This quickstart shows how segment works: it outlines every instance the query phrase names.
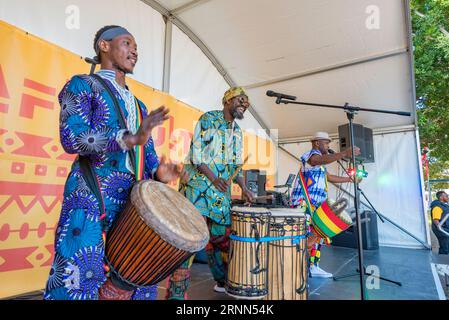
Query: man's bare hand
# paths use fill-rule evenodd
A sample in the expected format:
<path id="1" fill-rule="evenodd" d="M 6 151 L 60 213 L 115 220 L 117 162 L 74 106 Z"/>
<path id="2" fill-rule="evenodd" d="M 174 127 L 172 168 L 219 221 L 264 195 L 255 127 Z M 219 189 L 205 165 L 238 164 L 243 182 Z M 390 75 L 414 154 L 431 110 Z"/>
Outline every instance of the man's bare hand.
<path id="1" fill-rule="evenodd" d="M 132 147 L 136 145 L 142 145 L 146 144 L 149 139 L 151 135 L 152 130 L 156 127 L 160 125 L 165 121 L 169 119 L 168 112 L 169 114 L 169 109 L 164 106 L 162 106 L 150 112 L 150 114 L 145 118 L 143 120 L 135 135 L 129 135 L 125 140 L 127 146 Z"/>
<path id="2" fill-rule="evenodd" d="M 255 198 L 252 192 L 247 189 L 242 191 L 242 196 L 243 200 L 247 203 L 251 203 L 255 202 Z"/>
<path id="3" fill-rule="evenodd" d="M 176 164 L 167 159 L 165 156 L 162 156 L 158 167 L 156 173 L 156 177 L 160 182 L 167 183 L 173 181 L 174 181 L 180 177 L 182 177 L 184 173 L 184 168 L 183 164 Z"/>
<path id="4" fill-rule="evenodd" d="M 355 157 L 356 156 L 357 156 L 361 154 L 360 149 L 361 148 L 356 147 L 352 147 L 350 148 L 349 148 L 344 151 L 345 157 L 350 158 L 352 157 L 352 149 L 354 148 Z"/>
<path id="5" fill-rule="evenodd" d="M 228 186 L 229 188 L 229 183 L 225 180 L 221 178 L 217 178 L 213 181 L 213 185 L 221 192 L 227 192 Z"/>

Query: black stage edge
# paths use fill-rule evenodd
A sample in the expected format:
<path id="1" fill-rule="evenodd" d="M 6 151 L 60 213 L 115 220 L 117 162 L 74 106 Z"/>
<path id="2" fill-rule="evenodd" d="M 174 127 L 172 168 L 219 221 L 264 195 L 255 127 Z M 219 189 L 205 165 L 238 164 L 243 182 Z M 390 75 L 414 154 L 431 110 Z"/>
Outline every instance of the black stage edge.
<path id="1" fill-rule="evenodd" d="M 92 316 L 107 317 L 111 319 L 119 319 L 124 316 L 128 319 L 195 319 L 290 319 L 305 317 L 335 317 L 339 318 L 346 317 L 358 309 L 370 318 L 377 317 L 384 317 L 386 312 L 390 315 L 398 315 L 405 316 L 409 312 L 432 310 L 432 316 L 436 316 L 438 310 L 444 312 L 446 304 L 436 301 L 257 301 L 253 302 L 245 301 L 163 301 L 100 301 L 80 302 L 58 301 L 10 301 L 0 301 L 0 307 L 3 313 L 8 313 L 12 315 L 29 315 L 34 316 L 38 314 L 65 318 L 68 314 L 77 315 L 81 317 Z"/>

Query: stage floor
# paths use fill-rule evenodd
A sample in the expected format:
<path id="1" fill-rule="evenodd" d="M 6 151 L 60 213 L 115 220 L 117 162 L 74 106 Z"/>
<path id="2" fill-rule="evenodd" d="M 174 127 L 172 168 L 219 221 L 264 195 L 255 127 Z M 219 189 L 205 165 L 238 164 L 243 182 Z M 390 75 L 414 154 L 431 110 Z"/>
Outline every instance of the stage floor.
<path id="1" fill-rule="evenodd" d="M 365 251 L 365 266 L 375 265 L 379 268 L 380 276 L 401 282 L 401 286 L 380 280 L 378 289 L 367 290 L 367 299 L 377 300 L 445 300 L 448 295 L 448 288 L 446 280 L 441 269 L 449 269 L 449 255 L 438 255 L 435 247 L 433 251 L 382 247 L 378 251 Z M 309 300 L 359 300 L 360 294 L 359 275 L 336 281 L 332 279 L 309 278 Z M 191 272 L 191 284 L 188 293 L 188 299 L 195 300 L 235 300 L 225 294 L 213 292 L 214 281 L 207 265 L 208 264 L 194 263 Z M 321 267 L 337 276 L 354 273 L 358 265 L 357 250 L 339 247 L 323 247 Z M 42 300 L 42 291 L 35 292 L 12 298 L 16 300 Z M 158 300 L 164 300 L 166 281 L 159 283 L 158 294 Z"/>
<path id="2" fill-rule="evenodd" d="M 367 298 L 375 300 L 433 300 L 446 299 L 441 289 L 446 286 L 441 280 L 437 273 L 432 271 L 432 263 L 442 263 L 449 264 L 449 256 L 439 256 L 428 250 L 419 250 L 386 247 L 382 247 L 377 251 L 364 251 L 365 266 L 376 265 L 382 277 L 401 282 L 401 286 L 380 280 L 378 289 L 367 290 Z M 314 278 L 309 278 L 309 300 L 355 300 L 360 299 L 360 292 L 359 275 L 354 276 L 336 281 L 332 279 Z M 332 273 L 336 276 L 355 273 L 358 265 L 357 250 L 343 247 L 323 247 L 321 266 L 324 270 Z M 214 282 L 207 264 L 194 263 L 191 272 L 191 284 L 188 293 L 188 298 L 192 300 L 235 300 L 225 294 L 217 293 L 213 291 Z M 159 285 L 158 299 L 164 299 L 166 282 L 165 281 Z M 371 281 L 367 283 L 376 284 Z"/>

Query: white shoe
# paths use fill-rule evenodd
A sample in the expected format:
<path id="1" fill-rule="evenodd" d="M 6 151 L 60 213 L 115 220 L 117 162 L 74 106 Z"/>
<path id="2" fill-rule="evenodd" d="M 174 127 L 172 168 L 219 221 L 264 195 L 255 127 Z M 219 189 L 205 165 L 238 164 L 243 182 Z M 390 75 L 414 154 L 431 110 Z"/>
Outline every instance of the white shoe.
<path id="1" fill-rule="evenodd" d="M 327 272 L 322 269 L 319 266 L 313 265 L 310 267 L 309 274 L 310 272 L 310 277 L 325 278 L 329 278 L 333 277 L 333 274 Z"/>
<path id="2" fill-rule="evenodd" d="M 214 291 L 220 293 L 224 293 L 226 292 L 225 287 L 219 286 L 216 284 L 214 287 Z"/>

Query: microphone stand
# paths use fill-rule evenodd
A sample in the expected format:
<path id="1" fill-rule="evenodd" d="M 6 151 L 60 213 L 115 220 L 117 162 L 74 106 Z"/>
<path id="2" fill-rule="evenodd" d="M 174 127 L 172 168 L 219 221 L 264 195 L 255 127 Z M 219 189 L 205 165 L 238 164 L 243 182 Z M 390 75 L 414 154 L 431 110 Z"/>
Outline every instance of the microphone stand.
<path id="1" fill-rule="evenodd" d="M 385 223 L 385 221 L 372 204 L 364 193 L 362 189 L 358 186 L 358 190 L 363 196 L 370 206 L 371 208 L 383 223 Z M 363 266 L 363 270 L 364 275 L 367 275 L 375 277 L 381 280 L 383 280 L 387 282 L 393 283 L 399 286 L 402 286 L 402 283 L 397 281 L 375 275 L 367 274 L 365 266 Z M 346 278 L 357 275 L 360 272 L 359 269 L 356 270 L 357 274 L 350 274 L 337 277 L 333 277 L 334 281 L 337 281 L 341 279 Z M 348 177 L 350 177 L 352 181 L 355 180 L 348 172 L 343 165 L 340 160 L 337 160 L 337 162 L 342 168 Z"/>
<path id="2" fill-rule="evenodd" d="M 352 106 L 347 103 L 343 106 L 342 106 L 304 102 L 289 100 L 278 96 L 276 103 L 307 105 L 321 107 L 340 109 L 343 109 L 349 122 L 349 127 L 351 142 L 352 146 L 354 143 L 354 131 L 353 122 L 355 114 L 360 111 L 393 114 L 403 116 L 412 116 L 409 112 L 382 110 L 363 108 Z M 361 220 L 359 210 L 359 203 L 360 197 L 357 179 L 353 179 L 354 193 L 354 204 L 356 216 L 357 234 L 358 260 L 359 269 L 356 271 L 359 275 L 361 300 L 366 300 L 365 285 L 364 277 L 365 273 L 363 254 L 363 250 L 361 224 Z M 354 167 L 355 167 L 356 161 L 354 148 L 352 148 L 351 160 Z"/>

